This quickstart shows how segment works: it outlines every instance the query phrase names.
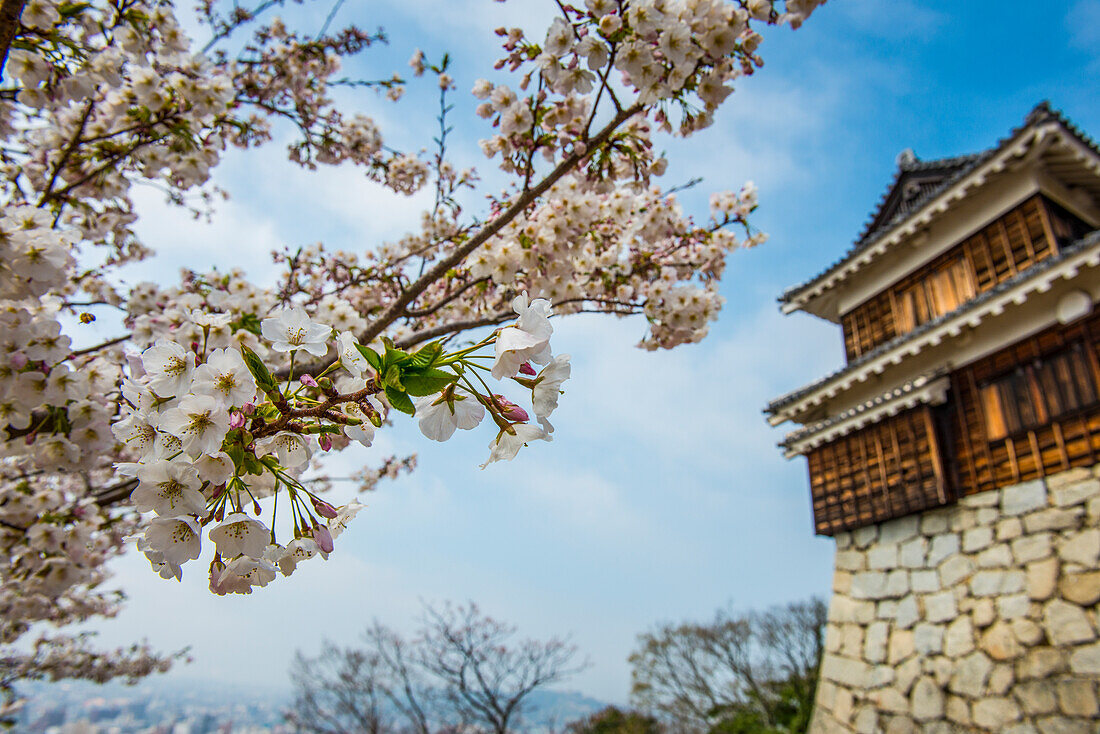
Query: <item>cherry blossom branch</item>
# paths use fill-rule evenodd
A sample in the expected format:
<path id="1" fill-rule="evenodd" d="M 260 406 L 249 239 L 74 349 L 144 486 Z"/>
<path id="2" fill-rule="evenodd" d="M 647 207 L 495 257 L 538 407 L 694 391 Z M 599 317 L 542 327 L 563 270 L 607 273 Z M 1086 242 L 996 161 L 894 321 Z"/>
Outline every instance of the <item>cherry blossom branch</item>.
<path id="1" fill-rule="evenodd" d="M 525 210 L 540 196 L 550 189 L 553 184 L 570 172 L 585 158 L 575 152 L 568 156 L 540 182 L 520 196 L 507 210 L 490 222 L 464 244 L 442 259 L 415 281 L 370 324 L 359 337 L 362 343 L 367 343 L 382 334 L 384 330 L 402 315 L 406 306 L 433 283 L 438 280 Z M 621 124 L 643 109 L 642 104 L 636 103 L 618 114 L 592 138 L 586 141 L 589 152 L 606 142 Z"/>

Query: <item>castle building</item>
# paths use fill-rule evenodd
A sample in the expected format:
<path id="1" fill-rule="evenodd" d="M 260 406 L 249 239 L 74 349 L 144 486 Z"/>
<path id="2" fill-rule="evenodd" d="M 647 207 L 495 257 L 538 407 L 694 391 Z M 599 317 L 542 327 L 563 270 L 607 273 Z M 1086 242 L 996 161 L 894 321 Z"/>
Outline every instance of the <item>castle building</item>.
<path id="1" fill-rule="evenodd" d="M 803 311 L 841 325 L 847 362 L 841 369 L 770 402 L 765 411 L 770 424 L 796 423 L 781 445 L 787 456 L 807 458 L 815 531 L 836 538 L 836 568 L 813 732 L 1096 732 L 1100 714 L 1100 619 L 1100 315 L 1092 307 L 1100 296 L 1100 147 L 1044 102 L 996 146 L 972 155 L 923 162 L 908 150 L 899 155 L 894 180 L 852 248 L 825 271 L 779 297 L 783 312 Z"/>

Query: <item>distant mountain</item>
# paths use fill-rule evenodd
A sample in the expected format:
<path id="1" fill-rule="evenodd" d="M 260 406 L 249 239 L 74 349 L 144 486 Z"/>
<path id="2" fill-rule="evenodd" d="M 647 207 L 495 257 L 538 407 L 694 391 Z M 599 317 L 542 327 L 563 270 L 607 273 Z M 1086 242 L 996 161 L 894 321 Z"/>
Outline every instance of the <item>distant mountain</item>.
<path id="1" fill-rule="evenodd" d="M 567 724 L 590 715 L 610 705 L 575 691 L 559 691 L 547 690 L 533 692 L 528 698 L 526 723 L 535 727 L 559 731 Z"/>

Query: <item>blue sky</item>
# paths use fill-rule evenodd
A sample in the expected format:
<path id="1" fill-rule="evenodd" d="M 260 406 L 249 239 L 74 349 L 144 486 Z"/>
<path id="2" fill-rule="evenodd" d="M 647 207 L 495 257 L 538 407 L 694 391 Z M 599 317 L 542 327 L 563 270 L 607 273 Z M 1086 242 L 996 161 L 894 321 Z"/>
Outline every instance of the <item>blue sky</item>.
<path id="1" fill-rule="evenodd" d="M 784 429 L 770 430 L 759 411 L 768 400 L 836 367 L 843 360 L 839 328 L 806 316 L 780 317 L 774 299 L 785 287 L 813 276 L 847 249 L 893 176 L 896 154 L 911 147 L 922 159 L 961 154 L 991 146 L 1045 98 L 1086 131 L 1100 136 L 1100 1 L 1000 3 L 831 0 L 800 31 L 772 30 L 761 49 L 767 65 L 729 98 L 714 127 L 687 141 L 663 140 L 671 158 L 668 186 L 702 175 L 704 183 L 681 197 L 686 209 L 704 217 L 708 192 L 756 180 L 762 197 L 755 223 L 772 236 L 767 245 L 732 256 L 722 290 L 729 302 L 705 343 L 655 355 L 634 349 L 644 324 L 583 316 L 557 322 L 554 348 L 572 354 L 575 368 L 555 420 L 556 440 L 524 450 L 515 461 L 479 470 L 490 436 L 482 430 L 431 446 L 405 421 L 368 450 L 344 452 L 333 464 L 337 473 L 392 453 L 420 453 L 420 470 L 375 492 L 327 564 L 315 561 L 252 597 L 216 598 L 207 594 L 201 568 L 188 568 L 183 584 L 160 581 L 136 553 L 115 563 L 117 581 L 132 597 L 119 619 L 98 625 L 103 644 L 121 644 L 142 636 L 163 650 L 191 645 L 194 662 L 170 675 L 286 685 L 286 667 L 295 650 L 314 651 L 323 637 L 351 641 L 372 618 L 411 631 L 420 601 L 471 600 L 530 635 L 569 634 L 593 665 L 564 686 L 608 701 L 625 701 L 629 691 L 628 655 L 638 633 L 661 621 L 707 618 L 722 604 L 746 610 L 829 592 L 833 544 L 812 534 L 805 461 L 785 461 L 775 446 Z M 141 192 L 142 234 L 160 254 L 128 276 L 170 282 L 180 264 L 245 267 L 260 282 L 275 277 L 267 253 L 275 247 L 321 241 L 332 248 L 363 249 L 405 232 L 427 200 L 390 198 L 350 169 L 299 172 L 276 143 L 260 154 L 228 154 L 216 177 L 232 196 L 209 225 L 163 206 L 156 192 Z M 475 165 L 495 182 L 475 143 L 486 131 L 466 90 L 491 70 L 496 25 L 537 25 L 553 3 L 536 0 L 439 2 L 347 0 L 336 20 L 386 28 L 392 45 L 368 52 L 351 72 L 373 77 L 400 70 L 415 46 L 435 57 L 451 51 L 457 85 L 454 160 Z M 375 114 L 389 140 L 406 149 L 430 145 L 435 93 L 425 88 L 394 107 L 369 93 L 346 97 L 348 105 Z M 315 32 L 330 6 L 315 3 L 287 10 L 288 18 Z"/>

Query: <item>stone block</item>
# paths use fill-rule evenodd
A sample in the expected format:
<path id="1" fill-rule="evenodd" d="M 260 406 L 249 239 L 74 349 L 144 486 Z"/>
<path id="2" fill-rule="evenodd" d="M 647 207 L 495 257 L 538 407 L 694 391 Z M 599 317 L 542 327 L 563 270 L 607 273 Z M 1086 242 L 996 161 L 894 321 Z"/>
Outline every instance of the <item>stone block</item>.
<path id="1" fill-rule="evenodd" d="M 832 588 L 835 594 L 846 594 L 850 592 L 852 573 L 838 569 L 835 571 Z"/>
<path id="2" fill-rule="evenodd" d="M 1015 594 L 996 598 L 996 603 L 998 615 L 1001 619 L 1013 619 L 1026 616 L 1030 609 L 1031 603 L 1027 594 Z"/>
<path id="3" fill-rule="evenodd" d="M 1057 701 L 1053 686 L 1047 680 L 1031 680 L 1018 683 L 1014 690 L 1014 695 L 1026 715 L 1039 715 L 1053 713 L 1057 708 Z"/>
<path id="4" fill-rule="evenodd" d="M 1031 514 L 1024 517 L 1024 526 L 1027 534 L 1053 530 L 1064 530 L 1079 527 L 1085 512 L 1084 508 L 1083 507 L 1059 508 L 1051 507 Z"/>
<path id="5" fill-rule="evenodd" d="M 1054 506 L 1065 507 L 1083 504 L 1091 498 L 1100 494 L 1100 480 L 1093 479 L 1051 489 L 1051 499 Z"/>
<path id="6" fill-rule="evenodd" d="M 1049 556 L 1052 552 L 1052 535 L 1048 533 L 1039 533 L 1018 538 L 1012 541 L 1011 548 L 1016 564 L 1020 565 Z"/>
<path id="7" fill-rule="evenodd" d="M 888 648 L 888 661 L 892 666 L 908 658 L 915 652 L 914 641 L 914 635 L 911 630 L 896 629 L 891 633 Z"/>
<path id="8" fill-rule="evenodd" d="M 888 598 L 898 598 L 906 595 L 910 593 L 909 572 L 904 570 L 890 571 L 887 575 L 885 593 Z"/>
<path id="9" fill-rule="evenodd" d="M 969 616 L 961 616 L 947 626 L 944 636 L 943 647 L 943 654 L 950 658 L 958 658 L 968 654 L 974 650 L 974 629 Z"/>
<path id="10" fill-rule="evenodd" d="M 920 570 L 918 571 L 912 571 L 910 575 L 910 582 L 911 588 L 914 593 L 930 593 L 938 591 L 941 589 L 938 573 L 934 570 Z"/>
<path id="11" fill-rule="evenodd" d="M 865 663 L 859 660 L 828 654 L 824 656 L 821 671 L 821 677 L 851 688 L 859 689 L 863 688 L 869 668 Z"/>
<path id="12" fill-rule="evenodd" d="M 1011 628 L 1016 639 L 1022 644 L 1029 647 L 1036 645 L 1043 640 L 1044 634 L 1040 626 L 1030 619 L 1024 618 L 1016 618 L 1011 621 Z"/>
<path id="13" fill-rule="evenodd" d="M 999 543 L 983 550 L 977 557 L 977 565 L 981 568 L 1003 568 L 1013 565 L 1013 557 L 1007 543 Z"/>
<path id="14" fill-rule="evenodd" d="M 895 544 L 878 544 L 868 549 L 867 554 L 867 561 L 869 569 L 878 570 L 890 570 L 898 568 L 898 546 Z"/>
<path id="15" fill-rule="evenodd" d="M 845 688 L 839 688 L 834 703 L 833 714 L 836 719 L 843 724 L 847 724 L 852 715 L 853 711 L 854 698 L 852 692 Z"/>
<path id="16" fill-rule="evenodd" d="M 1092 722 L 1077 720 L 1071 720 L 1059 715 L 1040 719 L 1036 722 L 1039 729 L 1039 734 L 1096 734 L 1095 728 L 1092 726 Z"/>
<path id="17" fill-rule="evenodd" d="M 1077 563 L 1090 568 L 1095 568 L 1100 557 L 1100 529 L 1091 528 L 1082 531 L 1059 544 L 1058 555 L 1065 563 Z"/>
<path id="18" fill-rule="evenodd" d="M 1038 479 L 1007 487 L 1001 493 L 1001 512 L 1006 516 L 1019 515 L 1035 511 L 1047 506 L 1046 486 L 1042 479 Z"/>
<path id="19" fill-rule="evenodd" d="M 1082 467 L 1077 467 L 1046 477 L 1046 481 L 1048 488 L 1051 492 L 1074 484 L 1087 483 L 1093 474 L 1090 468 Z"/>
<path id="20" fill-rule="evenodd" d="M 1066 666 L 1065 657 L 1061 651 L 1050 647 L 1037 647 L 1028 650 L 1026 654 L 1017 664 L 1017 678 L 1021 680 L 1040 680 L 1044 681 L 1053 675 L 1064 670 Z M 1097 646 L 1098 664 L 1098 671 L 1100 671 L 1100 646 Z"/>
<path id="21" fill-rule="evenodd" d="M 863 627 L 855 624 L 848 624 L 841 627 L 841 641 L 839 653 L 842 657 L 861 658 L 863 638 Z"/>
<path id="22" fill-rule="evenodd" d="M 968 557 L 961 555 L 953 555 L 941 564 L 939 568 L 940 582 L 942 586 L 946 588 L 956 585 L 970 576 L 974 569 L 974 564 Z"/>
<path id="23" fill-rule="evenodd" d="M 1021 713 L 1019 706 L 1011 699 L 1006 697 L 986 697 L 975 702 L 972 708 L 972 718 L 975 725 L 998 732 L 1002 731 L 1010 724 L 1020 719 Z"/>
<path id="24" fill-rule="evenodd" d="M 923 568 L 929 544 L 926 538 L 919 536 L 902 543 L 899 548 L 898 561 L 903 568 L 916 569 Z"/>
<path id="25" fill-rule="evenodd" d="M 908 713 L 909 709 L 909 700 L 902 692 L 895 688 L 891 687 L 885 688 L 873 691 L 868 695 L 868 699 L 880 712 L 895 713 Z"/>
<path id="26" fill-rule="evenodd" d="M 858 734 L 875 734 L 879 730 L 878 719 L 878 712 L 872 706 L 863 706 L 857 713 L 853 723 L 854 731 Z"/>
<path id="27" fill-rule="evenodd" d="M 1072 652 L 1069 656 L 1069 668 L 1074 674 L 1096 676 L 1100 675 L 1100 643 L 1079 647 Z"/>
<path id="28" fill-rule="evenodd" d="M 867 571 L 853 574 L 851 589 L 851 596 L 857 599 L 876 599 L 886 598 L 886 585 L 887 575 L 881 571 Z"/>
<path id="29" fill-rule="evenodd" d="M 868 662 L 878 663 L 886 660 L 887 646 L 889 631 L 889 624 L 885 621 L 876 621 L 867 627 L 864 642 L 863 658 Z"/>
<path id="30" fill-rule="evenodd" d="M 898 666 L 896 670 L 897 674 L 895 684 L 898 689 L 907 695 L 916 679 L 921 675 L 923 669 L 922 660 L 918 657 L 911 657 L 910 659 Z"/>
<path id="31" fill-rule="evenodd" d="M 967 700 L 961 697 L 952 695 L 947 695 L 946 700 L 945 713 L 947 720 L 956 724 L 964 726 L 971 723 L 970 710 L 969 704 Z"/>
<path id="32" fill-rule="evenodd" d="M 852 543 L 851 533 L 847 531 L 842 531 L 834 535 L 834 540 L 836 544 L 836 548 L 839 550 L 844 550 L 850 547 Z"/>
<path id="33" fill-rule="evenodd" d="M 977 651 L 957 661 L 955 672 L 948 685 L 951 692 L 974 699 L 981 697 L 984 693 L 987 680 L 993 669 L 993 664 L 984 653 Z"/>
<path id="34" fill-rule="evenodd" d="M 920 515 L 910 515 L 883 522 L 880 526 L 880 542 L 884 544 L 897 544 L 912 538 L 918 534 L 920 519 Z"/>
<path id="35" fill-rule="evenodd" d="M 954 533 L 945 533 L 934 537 L 931 541 L 927 557 L 927 565 L 930 567 L 936 567 L 944 560 L 960 551 L 960 539 L 958 534 Z"/>
<path id="36" fill-rule="evenodd" d="M 979 647 L 994 660 L 1001 661 L 1012 660 L 1024 654 L 1024 649 L 1015 638 L 1009 623 L 999 620 L 982 634 Z"/>
<path id="37" fill-rule="evenodd" d="M 1003 519 L 996 524 L 996 537 L 998 541 L 1006 541 L 1014 539 L 1022 535 L 1023 529 L 1022 521 L 1017 517 L 1011 517 Z"/>
<path id="38" fill-rule="evenodd" d="M 913 632 L 914 638 L 914 646 L 917 653 L 923 656 L 927 656 L 941 652 L 943 647 L 944 626 L 923 622 L 917 624 L 914 628 Z"/>
<path id="39" fill-rule="evenodd" d="M 1017 570 L 994 570 L 990 569 L 976 572 L 970 579 L 970 591 L 975 596 L 992 596 L 1015 593 L 1024 590 L 1026 577 L 1023 571 Z"/>
<path id="40" fill-rule="evenodd" d="M 1014 681 L 1013 669 L 1011 665 L 1002 663 L 995 665 L 987 683 L 987 692 L 995 696 L 1007 695 Z"/>
<path id="41" fill-rule="evenodd" d="M 975 600 L 971 612 L 971 617 L 973 618 L 975 626 L 979 628 L 984 628 L 993 623 L 996 619 L 995 607 L 992 599 L 988 598 Z"/>
<path id="42" fill-rule="evenodd" d="M 958 505 L 962 507 L 973 508 L 987 508 L 996 507 L 1000 502 L 1000 496 L 998 492 L 979 492 L 979 493 L 968 495 L 959 500 Z"/>
<path id="43" fill-rule="evenodd" d="M 866 554 L 857 550 L 838 551 L 835 555 L 835 564 L 838 569 L 849 571 L 859 571 L 865 569 L 866 559 Z"/>
<path id="44" fill-rule="evenodd" d="M 916 596 L 909 595 L 897 602 L 896 615 L 894 621 L 896 627 L 903 630 L 911 628 L 920 618 L 920 611 Z"/>
<path id="45" fill-rule="evenodd" d="M 1052 556 L 1029 564 L 1026 570 L 1026 587 L 1028 596 L 1032 599 L 1039 601 L 1047 600 L 1053 595 L 1057 585 L 1060 564 L 1057 557 Z"/>
<path id="46" fill-rule="evenodd" d="M 1042 624 L 1048 637 L 1054 645 L 1068 645 L 1091 641 L 1096 638 L 1096 634 L 1088 617 L 1082 608 L 1059 599 L 1054 599 L 1046 604 L 1043 610 Z"/>
<path id="47" fill-rule="evenodd" d="M 974 553 L 983 549 L 992 544 L 993 540 L 993 528 L 988 526 L 978 526 L 965 531 L 962 535 L 962 550 L 967 553 Z"/>
<path id="48" fill-rule="evenodd" d="M 1100 571 L 1093 571 L 1084 573 L 1068 574 L 1062 577 L 1059 582 L 1059 593 L 1065 599 L 1081 606 L 1090 606 L 1100 602 Z"/>
<path id="49" fill-rule="evenodd" d="M 894 668 L 889 665 L 877 665 L 872 668 L 869 673 L 867 679 L 867 688 L 871 690 L 889 685 L 895 681 L 897 676 Z"/>
<path id="50" fill-rule="evenodd" d="M 924 598 L 925 614 L 925 619 L 929 622 L 944 622 L 953 619 L 957 614 L 957 607 L 954 595 L 951 591 L 946 591 L 928 595 Z"/>
<path id="51" fill-rule="evenodd" d="M 1096 717 L 1100 711 L 1096 695 L 1095 683 L 1091 680 L 1079 679 L 1068 679 L 1057 682 L 1057 694 L 1060 711 L 1067 716 L 1088 717 Z"/>
<path id="52" fill-rule="evenodd" d="M 875 617 L 875 607 L 874 602 L 858 600 L 845 596 L 837 596 L 830 602 L 829 621 L 836 623 L 852 623 L 869 624 Z"/>
<path id="53" fill-rule="evenodd" d="M 953 514 L 949 518 L 950 530 L 954 532 L 961 532 L 977 526 L 976 513 L 975 509 L 958 506 Z"/>
<path id="54" fill-rule="evenodd" d="M 910 694 L 910 714 L 916 721 L 929 721 L 942 718 L 944 714 L 945 702 L 944 693 L 934 680 L 928 677 L 921 677 L 916 681 Z"/>
<path id="55" fill-rule="evenodd" d="M 920 531 L 924 536 L 929 537 L 937 535 L 946 532 L 949 526 L 948 514 L 946 510 L 936 510 L 925 513 L 921 518 Z"/>
<path id="56" fill-rule="evenodd" d="M 878 527 L 874 525 L 860 527 L 852 532 L 852 539 L 853 543 L 857 548 L 862 549 L 866 548 L 878 538 Z"/>

